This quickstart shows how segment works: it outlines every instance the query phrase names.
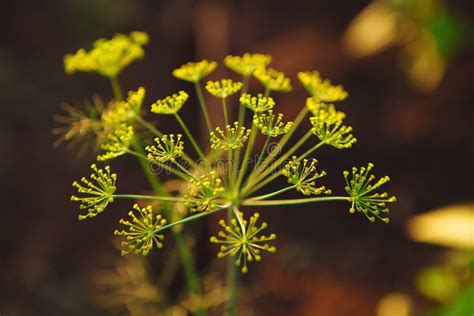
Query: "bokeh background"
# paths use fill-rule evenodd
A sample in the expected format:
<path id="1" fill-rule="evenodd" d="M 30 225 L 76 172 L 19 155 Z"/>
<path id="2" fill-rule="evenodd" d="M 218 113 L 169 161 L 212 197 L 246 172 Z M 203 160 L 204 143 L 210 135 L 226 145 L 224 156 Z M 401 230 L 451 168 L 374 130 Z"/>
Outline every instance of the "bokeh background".
<path id="1" fill-rule="evenodd" d="M 444 1 L 413 0 L 397 1 L 199 1 L 65 0 L 37 1 L 20 0 L 2 3 L 0 24 L 4 33 L 0 42 L 0 225 L 0 315 L 154 315 L 162 312 L 141 312 L 124 303 L 139 301 L 141 290 L 147 293 L 160 269 L 159 255 L 152 255 L 147 264 L 137 258 L 121 259 L 112 234 L 119 217 L 130 205 L 117 203 L 107 213 L 91 221 L 78 222 L 76 208 L 69 200 L 73 180 L 87 173 L 95 154 L 64 146 L 54 147 L 54 115 L 62 112 L 60 105 L 65 102 L 79 106 L 94 95 L 111 98 L 107 80 L 89 74 L 65 75 L 62 63 L 62 56 L 83 47 L 88 48 L 95 39 L 138 30 L 149 32 L 151 40 L 144 60 L 134 63 L 120 77 L 125 90 L 144 86 L 147 90 L 146 104 L 180 89 L 191 90 L 190 86 L 173 78 L 170 73 L 173 69 L 190 60 L 208 59 L 221 61 L 226 55 L 259 52 L 274 55 L 272 67 L 285 72 L 292 80 L 294 92 L 275 96 L 280 111 L 291 117 L 303 106 L 306 94 L 295 78 L 298 71 L 316 69 L 333 82 L 343 84 L 351 97 L 339 106 L 346 113 L 359 141 L 351 150 L 324 149 L 316 156 L 328 174 L 324 181 L 336 192 L 343 192 L 342 171 L 352 166 L 374 161 L 377 175 L 389 174 L 392 179 L 386 189 L 399 198 L 392 208 L 390 224 L 370 223 L 361 214 L 349 215 L 347 204 L 311 205 L 274 209 L 263 214 L 279 237 L 277 254 L 268 256 L 242 279 L 242 315 L 433 315 L 461 305 L 461 316 L 474 301 L 468 265 L 473 251 L 474 227 L 456 243 L 444 240 L 426 243 L 416 241 L 419 232 L 407 229 L 413 216 L 448 206 L 452 214 L 472 215 L 473 185 L 473 73 L 472 0 Z M 216 262 L 213 246 L 205 242 L 215 227 L 216 218 L 201 227 L 196 252 L 198 267 L 212 288 L 220 286 L 212 273 L 223 269 L 224 262 Z M 123 192 L 148 189 L 133 159 L 126 158 L 116 163 L 123 181 Z M 173 304 L 183 304 L 182 281 L 178 276 L 167 290 Z M 189 106 L 182 110 L 191 128 L 198 135 L 202 130 L 195 119 L 199 107 Z M 135 282 L 117 292 L 100 290 L 114 281 L 123 282 L 123 273 Z M 444 223 L 440 230 L 457 231 L 456 220 Z M 221 65 L 211 77 L 233 76 Z M 172 122 L 160 121 L 163 130 L 175 128 Z M 147 305 L 162 304 L 148 297 Z M 469 224 L 469 216 L 460 221 Z"/>

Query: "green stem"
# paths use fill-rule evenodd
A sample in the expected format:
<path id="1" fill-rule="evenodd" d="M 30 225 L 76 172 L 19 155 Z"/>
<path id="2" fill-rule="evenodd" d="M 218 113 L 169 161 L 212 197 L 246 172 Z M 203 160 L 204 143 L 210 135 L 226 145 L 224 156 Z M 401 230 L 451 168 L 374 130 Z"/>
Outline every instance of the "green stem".
<path id="1" fill-rule="evenodd" d="M 303 154 L 302 155 L 298 157 L 298 161 L 303 159 L 307 157 L 310 154 L 316 150 L 320 147 L 326 143 L 323 142 L 321 142 L 319 143 L 308 150 Z"/>
<path id="2" fill-rule="evenodd" d="M 167 202 L 194 202 L 195 200 L 176 197 L 163 196 L 149 195 L 145 195 L 125 194 L 118 194 L 111 197 L 116 198 L 130 199 L 141 200 L 153 200 Z"/>
<path id="3" fill-rule="evenodd" d="M 239 100 L 238 105 L 239 105 L 238 112 L 238 119 L 239 127 L 241 127 L 245 125 L 245 120 L 246 106 L 242 105 Z M 234 171 L 235 175 L 237 173 L 237 169 L 240 163 L 240 157 L 241 149 L 240 147 L 235 151 L 234 164 Z M 249 84 L 250 77 L 248 76 L 244 76 L 243 79 L 243 87 L 242 91 L 241 96 L 246 93 L 247 93 Z"/>
<path id="4" fill-rule="evenodd" d="M 241 104 L 240 105 L 240 100 L 239 103 L 238 118 L 239 126 L 243 126 L 245 119 L 245 113 L 246 107 Z M 242 91 L 241 96 L 246 93 L 247 93 L 248 89 L 249 81 L 249 76 L 244 76 L 243 79 L 243 87 Z"/>
<path id="5" fill-rule="evenodd" d="M 255 170 L 257 170 L 262 162 L 263 162 L 263 157 L 270 141 L 270 135 L 268 135 L 264 144 L 259 155 L 258 156 L 258 161 L 255 166 L 254 169 Z"/>
<path id="6" fill-rule="evenodd" d="M 168 224 L 161 227 L 160 232 L 164 230 L 168 229 L 177 225 L 184 224 L 188 222 L 193 221 L 199 218 L 207 216 L 225 209 L 230 207 L 230 203 L 227 203 L 212 210 L 204 212 L 200 212 L 194 215 L 186 217 L 186 218 Z"/>
<path id="7" fill-rule="evenodd" d="M 264 195 L 253 197 L 248 198 L 247 200 L 255 201 L 262 200 L 272 197 L 276 196 L 283 193 L 295 188 L 297 186 L 293 185 L 279 190 L 274 192 L 269 193 Z"/>
<path id="8" fill-rule="evenodd" d="M 116 77 L 109 77 L 115 100 L 117 101 L 121 101 L 123 100 L 123 96 L 122 92 L 118 79 L 117 75 Z"/>
<path id="9" fill-rule="evenodd" d="M 205 122 L 205 124 L 208 130 L 208 132 L 209 134 L 212 130 L 208 112 L 207 109 L 207 108 L 203 95 L 201 87 L 199 82 L 194 82 L 196 93 L 197 94 L 201 110 L 202 111 Z"/>
<path id="10" fill-rule="evenodd" d="M 206 158 L 205 157 L 203 153 L 199 147 L 196 141 L 192 135 L 184 122 L 181 118 L 177 112 L 175 115 L 175 117 L 176 119 L 184 131 L 188 138 L 192 144 L 192 145 L 202 160 L 203 159 Z"/>
<path id="11" fill-rule="evenodd" d="M 253 122 L 252 125 L 250 136 L 250 140 L 248 142 L 244 156 L 242 161 L 241 162 L 240 168 L 238 174 L 238 179 L 235 188 L 239 189 L 243 179 L 244 175 L 246 172 L 246 168 L 248 161 L 248 159 L 252 151 L 253 146 L 257 135 L 257 130 L 256 126 Z"/>
<path id="12" fill-rule="evenodd" d="M 296 205 L 303 204 L 320 202 L 341 201 L 350 201 L 351 197 L 337 196 L 332 197 L 320 197 L 300 199 L 293 199 L 271 200 L 264 200 L 260 201 L 260 200 L 256 201 L 252 199 L 246 199 L 242 201 L 242 205 L 249 206 L 271 206 L 292 205 Z"/>
<path id="13" fill-rule="evenodd" d="M 137 121 L 145 127 L 149 129 L 154 135 L 158 137 L 162 137 L 163 135 L 163 133 L 158 130 L 150 123 L 149 123 L 142 118 L 141 116 L 137 115 L 135 118 Z"/>
<path id="14" fill-rule="evenodd" d="M 229 125 L 229 120 L 228 113 L 227 109 L 226 100 L 225 98 L 220 99 L 222 100 L 223 114 L 224 112 L 225 124 L 226 126 Z"/>
<path id="15" fill-rule="evenodd" d="M 228 273 L 229 295 L 228 312 L 229 316 L 237 316 L 237 303 L 238 281 L 238 268 L 235 262 L 234 256 L 229 256 L 228 261 Z M 227 215 L 229 223 L 233 218 L 237 218 L 241 224 L 240 217 L 238 214 L 238 210 L 229 208 L 228 211 L 228 215 Z M 244 234 L 244 231 L 241 232 Z"/>

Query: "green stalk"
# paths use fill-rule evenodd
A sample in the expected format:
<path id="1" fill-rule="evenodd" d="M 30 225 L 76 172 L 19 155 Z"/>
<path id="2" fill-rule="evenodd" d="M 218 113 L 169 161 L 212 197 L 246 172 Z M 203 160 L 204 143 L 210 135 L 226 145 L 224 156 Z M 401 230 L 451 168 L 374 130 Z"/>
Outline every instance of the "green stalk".
<path id="1" fill-rule="evenodd" d="M 243 127 L 245 123 L 245 119 L 246 107 L 241 104 L 239 99 L 238 106 L 238 119 L 239 127 Z M 241 149 L 240 147 L 235 151 L 234 164 L 234 171 L 235 175 L 237 173 L 237 169 L 240 163 L 240 157 Z M 244 76 L 243 79 L 243 87 L 242 91 L 241 96 L 246 93 L 247 93 L 249 84 L 249 81 L 250 77 L 248 76 Z"/>
<path id="2" fill-rule="evenodd" d="M 270 141 L 270 135 L 268 135 L 263 146 L 259 155 L 258 156 L 258 161 L 255 166 L 254 169 L 255 170 L 257 170 L 262 162 L 263 162 L 263 157 Z"/>
<path id="3" fill-rule="evenodd" d="M 229 295 L 228 312 L 229 316 L 237 316 L 237 305 L 238 279 L 238 268 L 236 264 L 233 256 L 229 256 L 228 261 L 228 269 L 227 274 L 228 272 Z M 227 216 L 229 224 L 233 218 L 237 218 L 240 225 L 241 223 L 240 217 L 238 214 L 238 210 L 229 208 Z M 245 227 L 241 228 L 245 230 Z"/>
<path id="4" fill-rule="evenodd" d="M 260 200 L 246 199 L 242 201 L 242 205 L 249 206 L 274 206 L 291 205 L 295 205 L 313 203 L 319 202 L 342 201 L 350 201 L 351 197 L 337 196 L 332 197 L 320 197 L 300 199 L 292 199 L 270 200 Z"/>
<path id="5" fill-rule="evenodd" d="M 160 232 L 164 230 L 168 229 L 177 225 L 184 224 L 195 220 L 212 214 L 218 212 L 227 208 L 230 207 L 230 203 L 229 203 L 218 207 L 212 210 L 204 212 L 200 212 L 194 215 L 186 217 L 186 218 L 173 222 L 170 223 L 161 227 Z"/>
<path id="6" fill-rule="evenodd" d="M 203 95 L 201 87 L 199 82 L 195 82 L 194 85 L 195 85 L 195 89 L 197 94 L 201 110 L 202 111 L 205 122 L 208 132 L 209 134 L 212 130 L 211 125 L 207 108 Z"/>
<path id="7" fill-rule="evenodd" d="M 121 101 L 123 100 L 123 96 L 119 81 L 117 76 L 113 77 L 111 77 L 109 78 L 113 92 L 115 100 L 117 101 Z"/>
<path id="8" fill-rule="evenodd" d="M 226 126 L 229 125 L 229 118 L 227 109 L 226 100 L 225 98 L 220 99 L 222 100 L 223 114 L 224 112 L 225 124 Z"/>
<path id="9" fill-rule="evenodd" d="M 292 186 L 290 186 L 264 195 L 253 197 L 248 198 L 247 200 L 256 201 L 260 200 L 264 200 L 268 198 L 273 197 L 288 191 L 295 188 L 296 186 L 294 185 Z"/>
<path id="10" fill-rule="evenodd" d="M 146 195 L 126 194 L 118 194 L 111 197 L 116 198 L 143 200 L 153 200 L 165 202 L 193 202 L 195 201 L 191 199 L 187 199 L 176 197 L 162 196 L 150 195 Z"/>
<path id="11" fill-rule="evenodd" d="M 321 142 L 319 143 L 308 150 L 303 154 L 302 155 L 298 157 L 298 161 L 303 159 L 307 157 L 310 154 L 316 150 L 320 147 L 326 143 L 323 142 Z"/>
<path id="12" fill-rule="evenodd" d="M 246 107 L 241 105 L 239 100 L 238 118 L 239 126 L 243 126 L 245 119 L 245 113 Z M 243 86 L 241 96 L 246 93 L 247 93 L 248 89 L 249 81 L 249 76 L 244 76 L 243 79 Z"/>
<path id="13" fill-rule="evenodd" d="M 242 159 L 238 175 L 238 179 L 235 188 L 239 189 L 244 176 L 244 174 L 246 170 L 246 164 L 252 150 L 257 134 L 257 130 L 256 126 L 253 122 L 252 125 L 250 136 L 250 140 L 248 142 L 244 156 L 243 161 Z"/>
<path id="14" fill-rule="evenodd" d="M 190 141 L 192 145 L 202 160 L 203 159 L 206 158 L 205 157 L 203 153 L 199 147 L 196 141 L 192 135 L 184 122 L 181 118 L 177 112 L 176 114 L 174 114 L 175 117 L 178 122 Z"/>

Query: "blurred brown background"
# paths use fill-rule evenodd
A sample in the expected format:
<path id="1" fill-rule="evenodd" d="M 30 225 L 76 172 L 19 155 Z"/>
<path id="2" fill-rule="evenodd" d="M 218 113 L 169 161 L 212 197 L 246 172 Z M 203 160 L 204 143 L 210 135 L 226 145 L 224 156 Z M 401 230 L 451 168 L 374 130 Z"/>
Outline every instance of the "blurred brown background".
<path id="1" fill-rule="evenodd" d="M 473 154 L 472 129 L 474 91 L 472 83 L 474 64 L 472 38 L 466 34 L 446 59 L 445 71 L 439 84 L 428 91 L 416 88 L 401 67 L 401 45 L 395 45 L 370 56 L 356 58 L 343 47 L 342 37 L 351 20 L 368 5 L 369 1 L 199 1 L 65 0 L 37 1 L 20 0 L 2 3 L 0 24 L 4 33 L 0 46 L 0 96 L 2 113 L 0 117 L 0 241 L 0 315 L 106 315 L 90 298 L 91 272 L 119 255 L 111 240 L 119 210 L 130 206 L 117 203 L 106 216 L 83 222 L 77 221 L 77 211 L 68 199 L 72 192 L 71 181 L 87 173 L 94 155 L 81 155 L 64 147 L 53 148 L 53 115 L 60 112 L 60 103 L 78 104 L 96 94 L 111 98 L 107 81 L 91 74 L 65 75 L 62 64 L 63 55 L 91 45 L 96 38 L 109 37 L 118 32 L 141 30 L 149 33 L 152 42 L 146 47 L 145 59 L 130 66 L 121 76 L 124 89 L 132 90 L 142 85 L 148 89 L 145 105 L 178 89 L 192 90 L 190 86 L 173 78 L 170 71 L 187 61 L 205 58 L 220 61 L 228 54 L 259 52 L 274 55 L 273 67 L 284 72 L 292 79 L 293 93 L 276 95 L 278 109 L 291 117 L 303 106 L 306 95 L 295 78 L 298 71 L 316 69 L 333 82 L 343 84 L 351 97 L 339 106 L 346 113 L 359 141 L 351 150 L 343 151 L 328 148 L 316 154 L 321 166 L 329 172 L 324 182 L 337 193 L 343 193 L 342 171 L 352 166 L 374 161 L 377 175 L 389 174 L 392 179 L 386 189 L 399 198 L 392 208 L 390 224 L 370 223 L 361 214 L 349 215 L 347 205 L 321 205 L 265 210 L 266 217 L 279 237 L 277 255 L 269 256 L 242 280 L 249 286 L 258 286 L 262 294 L 249 301 L 256 315 L 375 315 L 377 301 L 388 292 L 400 291 L 416 295 L 414 276 L 419 267 L 437 261 L 443 248 L 412 242 L 406 236 L 403 225 L 410 216 L 441 206 L 473 200 Z M 125 181 L 121 191 L 146 189 L 146 184 L 130 158 L 115 163 Z M 471 23 L 473 16 L 471 0 L 456 0 L 446 6 L 465 26 Z M 214 251 L 203 236 L 199 247 L 199 266 L 203 271 L 214 257 Z M 198 107 L 186 107 L 183 114 L 192 123 Z M 212 78 L 230 75 L 222 64 Z M 199 126 L 192 125 L 191 129 L 197 133 Z M 163 121 L 164 129 L 172 124 Z"/>

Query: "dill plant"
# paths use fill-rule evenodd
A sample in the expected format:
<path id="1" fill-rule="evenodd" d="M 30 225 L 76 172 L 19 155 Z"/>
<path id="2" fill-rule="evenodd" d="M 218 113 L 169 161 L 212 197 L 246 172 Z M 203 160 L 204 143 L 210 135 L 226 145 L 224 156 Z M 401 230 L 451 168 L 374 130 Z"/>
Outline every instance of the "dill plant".
<path id="1" fill-rule="evenodd" d="M 223 217 L 219 222 L 222 230 L 210 238 L 210 242 L 217 245 L 217 257 L 228 258 L 230 287 L 229 314 L 235 315 L 238 271 L 247 273 L 250 263 L 260 261 L 265 254 L 274 253 L 276 234 L 268 231 L 267 223 L 262 222 L 256 209 L 274 206 L 329 202 L 347 203 L 350 213 L 360 213 L 373 223 L 377 219 L 389 223 L 387 203 L 394 202 L 396 198 L 378 190 L 390 179 L 386 176 L 378 179 L 372 174 L 373 164 L 369 163 L 367 167 L 356 167 L 343 173 L 346 195 L 335 195 L 323 185 L 326 172 L 319 170 L 318 161 L 310 156 L 323 147 L 331 147 L 342 150 L 350 148 L 356 141 L 350 126 L 346 125 L 346 115 L 333 104 L 349 97 L 343 87 L 322 79 L 317 71 L 301 72 L 296 76 L 310 95 L 297 116 L 291 121 L 284 119 L 271 95 L 275 92 L 288 92 L 292 90 L 290 79 L 283 73 L 268 67 L 272 56 L 261 54 L 245 54 L 241 56 L 226 56 L 224 65 L 241 76 L 242 82 L 226 79 L 204 82 L 205 78 L 218 67 L 216 62 L 207 60 L 186 63 L 172 72 L 173 77 L 193 84 L 199 106 L 209 137 L 209 146 L 203 147 L 190 131 L 179 113 L 182 106 L 193 106 L 186 91 L 180 91 L 160 99 L 148 106 L 154 118 L 175 119 L 182 130 L 170 132 L 158 129 L 155 125 L 145 120 L 143 105 L 146 91 L 142 86 L 123 97 L 118 78 L 122 70 L 134 61 L 143 58 L 148 36 L 142 32 L 133 32 L 128 35 L 119 34 L 110 39 L 98 39 L 89 51 L 82 49 L 64 58 L 65 71 L 70 74 L 80 71 L 97 73 L 109 79 L 115 97 L 105 106 L 95 109 L 93 117 L 75 108 L 68 108 L 70 116 L 62 121 L 70 125 L 62 130 L 67 140 L 87 134 L 93 135 L 101 151 L 96 158 L 101 162 L 108 162 L 126 154 L 136 156 L 153 190 L 153 195 L 117 193 L 120 180 L 107 164 L 102 169 L 92 164 L 92 175 L 72 184 L 79 192 L 70 199 L 79 203 L 81 221 L 102 214 L 116 199 L 148 200 L 151 204 L 141 208 L 136 203 L 126 217 L 120 220 L 122 228 L 115 231 L 116 235 L 123 236 L 122 255 L 132 253 L 147 255 L 150 251 L 166 246 L 167 230 L 175 238 L 188 286 L 199 306 L 195 314 L 205 315 L 206 311 L 199 299 L 200 285 L 189 247 L 183 238 L 182 226 L 190 221 L 203 220 L 213 215 Z M 221 101 L 223 125 L 218 126 L 210 121 L 203 90 Z M 157 170 L 174 174 L 187 189 L 177 193 L 168 189 L 161 179 Z M 272 192 L 256 193 L 265 189 L 268 184 L 279 177 L 287 178 L 287 186 Z M 311 127 L 297 141 L 292 138 L 304 120 L 308 120 Z M 248 92 L 249 82 L 253 77 L 261 83 L 262 91 L 254 95 Z M 301 199 L 279 199 L 278 195 L 293 190 L 301 194 Z M 261 148 L 255 148 L 257 136 L 265 139 Z M 302 152 L 301 147 L 312 143 L 309 150 Z M 254 160 L 250 159 L 253 152 L 259 153 Z M 185 212 L 176 211 L 185 208 Z"/>

